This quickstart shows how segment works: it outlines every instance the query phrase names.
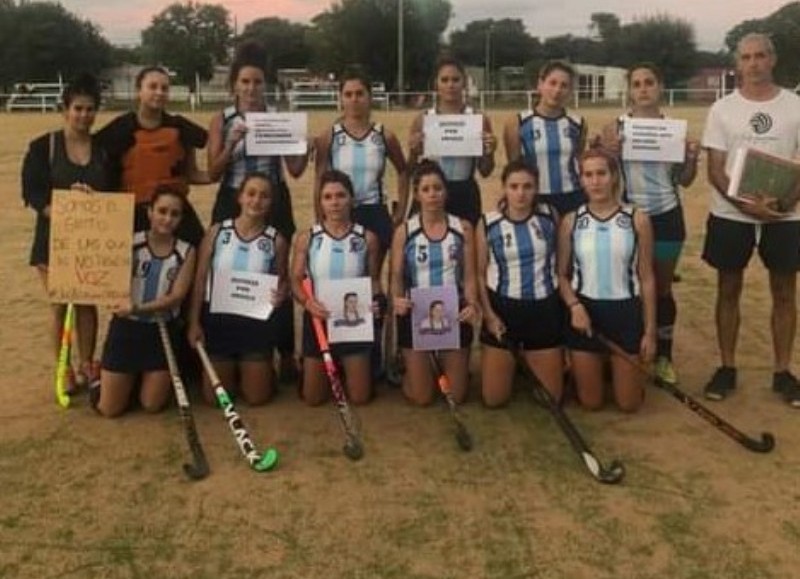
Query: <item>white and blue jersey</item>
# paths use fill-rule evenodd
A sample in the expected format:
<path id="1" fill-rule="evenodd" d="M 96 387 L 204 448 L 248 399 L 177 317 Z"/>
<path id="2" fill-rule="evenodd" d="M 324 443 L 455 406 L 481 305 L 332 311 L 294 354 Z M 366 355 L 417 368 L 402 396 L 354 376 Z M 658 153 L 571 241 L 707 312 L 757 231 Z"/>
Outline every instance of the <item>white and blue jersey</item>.
<path id="1" fill-rule="evenodd" d="M 164 296 L 170 292 L 191 247 L 189 243 L 176 239 L 172 250 L 168 255 L 161 257 L 154 254 L 147 240 L 147 232 L 142 231 L 135 233 L 133 241 L 133 254 L 131 292 L 131 301 L 136 307 Z M 139 313 L 130 315 L 131 319 L 146 322 L 155 322 L 155 316 L 148 314 Z M 178 316 L 180 307 L 178 306 L 167 312 L 162 312 L 158 315 L 165 315 L 171 319 Z"/>
<path id="2" fill-rule="evenodd" d="M 624 179 L 623 199 L 627 203 L 634 204 L 649 215 L 658 215 L 668 212 L 680 204 L 677 179 L 677 170 L 682 165 L 674 163 L 651 161 L 633 161 L 622 159 L 622 167 Z M 622 134 L 623 124 L 628 117 L 623 116 L 618 119 L 618 132 Z"/>
<path id="3" fill-rule="evenodd" d="M 404 248 L 404 267 L 406 288 L 450 286 L 458 287 L 459 295 L 463 290 L 464 233 L 460 218 L 447 214 L 447 230 L 441 239 L 433 240 L 428 237 L 422 224 L 421 215 L 417 214 L 406 222 L 406 240 Z"/>
<path id="4" fill-rule="evenodd" d="M 582 205 L 576 212 L 572 235 L 572 287 L 579 295 L 596 300 L 624 300 L 639 296 L 639 281 L 637 273 L 638 259 L 638 242 L 634 222 L 634 208 L 627 206 L 621 207 L 606 219 L 598 219 L 589 211 L 586 205 Z"/>
<path id="5" fill-rule="evenodd" d="M 475 157 L 434 157 L 425 155 L 427 158 L 438 163 L 442 170 L 448 182 L 453 182 L 466 181 L 472 179 L 476 168 L 477 160 Z M 461 114 L 474 114 L 472 107 L 465 107 Z M 435 108 L 431 108 L 426 113 L 433 115 L 438 114 Z"/>
<path id="6" fill-rule="evenodd" d="M 276 250 L 277 230 L 271 226 L 266 226 L 262 232 L 252 239 L 248 240 L 241 239 L 236 230 L 233 219 L 227 219 L 221 223 L 214 240 L 211 259 L 211 265 L 206 287 L 206 301 L 211 301 L 211 293 L 213 286 L 213 276 L 218 272 L 244 272 L 277 275 L 277 254 Z"/>
<path id="7" fill-rule="evenodd" d="M 539 170 L 539 192 L 543 195 L 567 194 L 581 191 L 579 176 L 578 158 L 585 128 L 583 118 L 566 113 L 554 118 L 545 117 L 531 110 L 519 112 L 519 135 L 522 157 L 529 165 Z"/>
<path id="8" fill-rule="evenodd" d="M 245 139 L 241 139 L 234 146 L 232 150 L 230 160 L 221 179 L 221 184 L 226 187 L 237 190 L 247 175 L 257 171 L 266 174 L 274 185 L 284 181 L 282 169 L 282 158 L 278 156 L 256 156 L 248 155 L 246 150 Z M 232 139 L 232 130 L 245 122 L 242 114 L 233 105 L 224 109 L 222 115 L 222 131 L 223 143 L 228 144 Z"/>
<path id="9" fill-rule="evenodd" d="M 335 123 L 332 129 L 332 137 L 330 149 L 330 168 L 341 171 L 349 176 L 353 185 L 355 197 L 355 206 L 383 204 L 383 177 L 386 163 L 387 147 L 383 126 L 379 124 L 373 124 L 362 139 L 357 139 L 348 133 L 341 123 Z"/>
<path id="10" fill-rule="evenodd" d="M 363 277 L 368 276 L 368 251 L 365 228 L 359 224 L 353 224 L 348 232 L 343 236 L 339 238 L 333 236 L 320 224 L 316 224 L 312 227 L 309 240 L 307 262 L 307 270 L 314 284 L 320 280 L 338 280 Z"/>
<path id="11" fill-rule="evenodd" d="M 557 228 L 549 207 L 543 204 L 533 211 L 528 218 L 518 221 L 512 220 L 501 212 L 495 211 L 485 214 L 484 219 L 489 259 L 486 277 L 486 284 L 489 289 L 502 297 L 520 300 L 541 300 L 553 294 L 557 288 L 556 265 L 556 246 Z"/>

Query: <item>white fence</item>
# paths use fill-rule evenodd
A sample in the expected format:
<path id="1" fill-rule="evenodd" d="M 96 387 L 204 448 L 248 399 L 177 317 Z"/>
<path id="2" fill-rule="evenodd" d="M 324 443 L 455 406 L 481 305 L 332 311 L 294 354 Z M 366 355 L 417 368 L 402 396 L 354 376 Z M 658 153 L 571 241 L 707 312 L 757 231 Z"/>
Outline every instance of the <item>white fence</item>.
<path id="1" fill-rule="evenodd" d="M 340 109 L 339 94 L 333 91 L 299 91 L 284 93 L 274 92 L 268 94 L 268 100 L 279 109 Z M 468 96 L 468 102 L 481 110 L 531 108 L 535 94 L 530 91 L 477 91 Z M 386 92 L 373 94 L 373 107 L 385 110 L 422 110 L 436 106 L 436 92 Z M 231 102 L 230 93 L 222 91 L 202 91 L 192 94 L 184 87 L 173 87 L 170 94 L 170 104 L 178 108 L 186 107 L 192 110 L 213 110 Z M 706 105 L 722 97 L 722 91 L 718 89 L 664 89 L 663 104 L 669 107 L 689 104 Z M 0 93 L 0 110 L 7 111 L 23 110 L 45 112 L 55 110 L 52 95 L 27 95 L 24 105 L 15 95 Z M 599 97 L 595 94 L 586 94 L 576 91 L 573 98 L 572 107 L 577 108 L 596 106 L 610 106 L 622 108 L 627 107 L 627 92 Z M 136 94 L 127 92 L 104 94 L 104 107 L 110 109 L 126 109 L 134 105 Z"/>

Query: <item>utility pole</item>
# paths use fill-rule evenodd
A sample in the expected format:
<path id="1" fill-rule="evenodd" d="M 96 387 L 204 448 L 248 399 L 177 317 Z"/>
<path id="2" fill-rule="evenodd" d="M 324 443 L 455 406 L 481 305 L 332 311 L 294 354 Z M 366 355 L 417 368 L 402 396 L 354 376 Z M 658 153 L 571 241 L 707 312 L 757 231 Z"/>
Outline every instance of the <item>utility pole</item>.
<path id="1" fill-rule="evenodd" d="M 398 0 L 398 27 L 397 50 L 398 61 L 397 80 L 397 90 L 402 93 L 404 90 L 404 0 Z"/>

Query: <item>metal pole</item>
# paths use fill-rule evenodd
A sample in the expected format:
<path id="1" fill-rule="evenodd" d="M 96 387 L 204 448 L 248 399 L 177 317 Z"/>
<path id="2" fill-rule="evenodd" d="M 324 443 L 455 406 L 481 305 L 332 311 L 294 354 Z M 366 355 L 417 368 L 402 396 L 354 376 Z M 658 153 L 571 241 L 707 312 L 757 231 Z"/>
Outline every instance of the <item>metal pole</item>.
<path id="1" fill-rule="evenodd" d="M 485 90 L 491 90 L 491 86 L 490 77 L 491 73 L 490 66 L 491 42 L 492 29 L 492 25 L 490 23 L 486 30 L 485 49 L 485 77 L 484 82 L 485 86 Z"/>
<path id="2" fill-rule="evenodd" d="M 400 94 L 399 96 L 402 103 L 402 94 L 404 90 L 404 0 L 398 0 L 398 27 L 397 50 L 398 59 L 397 82 L 397 90 Z"/>

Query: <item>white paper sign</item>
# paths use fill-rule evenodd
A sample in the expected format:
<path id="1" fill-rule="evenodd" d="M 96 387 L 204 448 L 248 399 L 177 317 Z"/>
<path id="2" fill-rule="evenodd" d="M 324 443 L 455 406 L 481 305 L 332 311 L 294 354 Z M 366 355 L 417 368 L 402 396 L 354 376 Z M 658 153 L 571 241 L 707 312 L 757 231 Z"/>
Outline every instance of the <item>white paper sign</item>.
<path id="1" fill-rule="evenodd" d="M 210 313 L 216 313 L 238 315 L 264 321 L 268 319 L 274 309 L 271 301 L 272 291 L 277 289 L 278 283 L 278 277 L 274 275 L 258 273 L 232 271 L 234 272 L 218 272 L 213 276 L 212 297 L 210 305 Z"/>
<path id="2" fill-rule="evenodd" d="M 327 321 L 327 329 L 329 343 L 362 342 L 372 342 L 374 338 L 373 317 L 371 308 L 372 300 L 372 292 L 371 281 L 369 277 L 341 280 L 321 280 L 317 283 L 316 292 L 317 299 L 331 314 Z"/>
<path id="3" fill-rule="evenodd" d="M 479 114 L 467 114 L 439 115 L 427 114 L 423 116 L 424 152 L 427 157 L 479 157 L 483 155 L 483 142 L 482 138 L 483 126 L 483 116 Z"/>
<path id="4" fill-rule="evenodd" d="M 306 155 L 308 147 L 307 143 L 308 123 L 307 113 L 290 113 L 246 112 L 245 121 L 248 130 L 245 136 L 245 148 L 247 156 Z"/>
<path id="5" fill-rule="evenodd" d="M 624 160 L 637 161 L 649 161 L 683 163 L 685 156 L 685 146 L 687 131 L 687 120 L 625 118 L 623 123 L 622 146 L 622 156 Z"/>

